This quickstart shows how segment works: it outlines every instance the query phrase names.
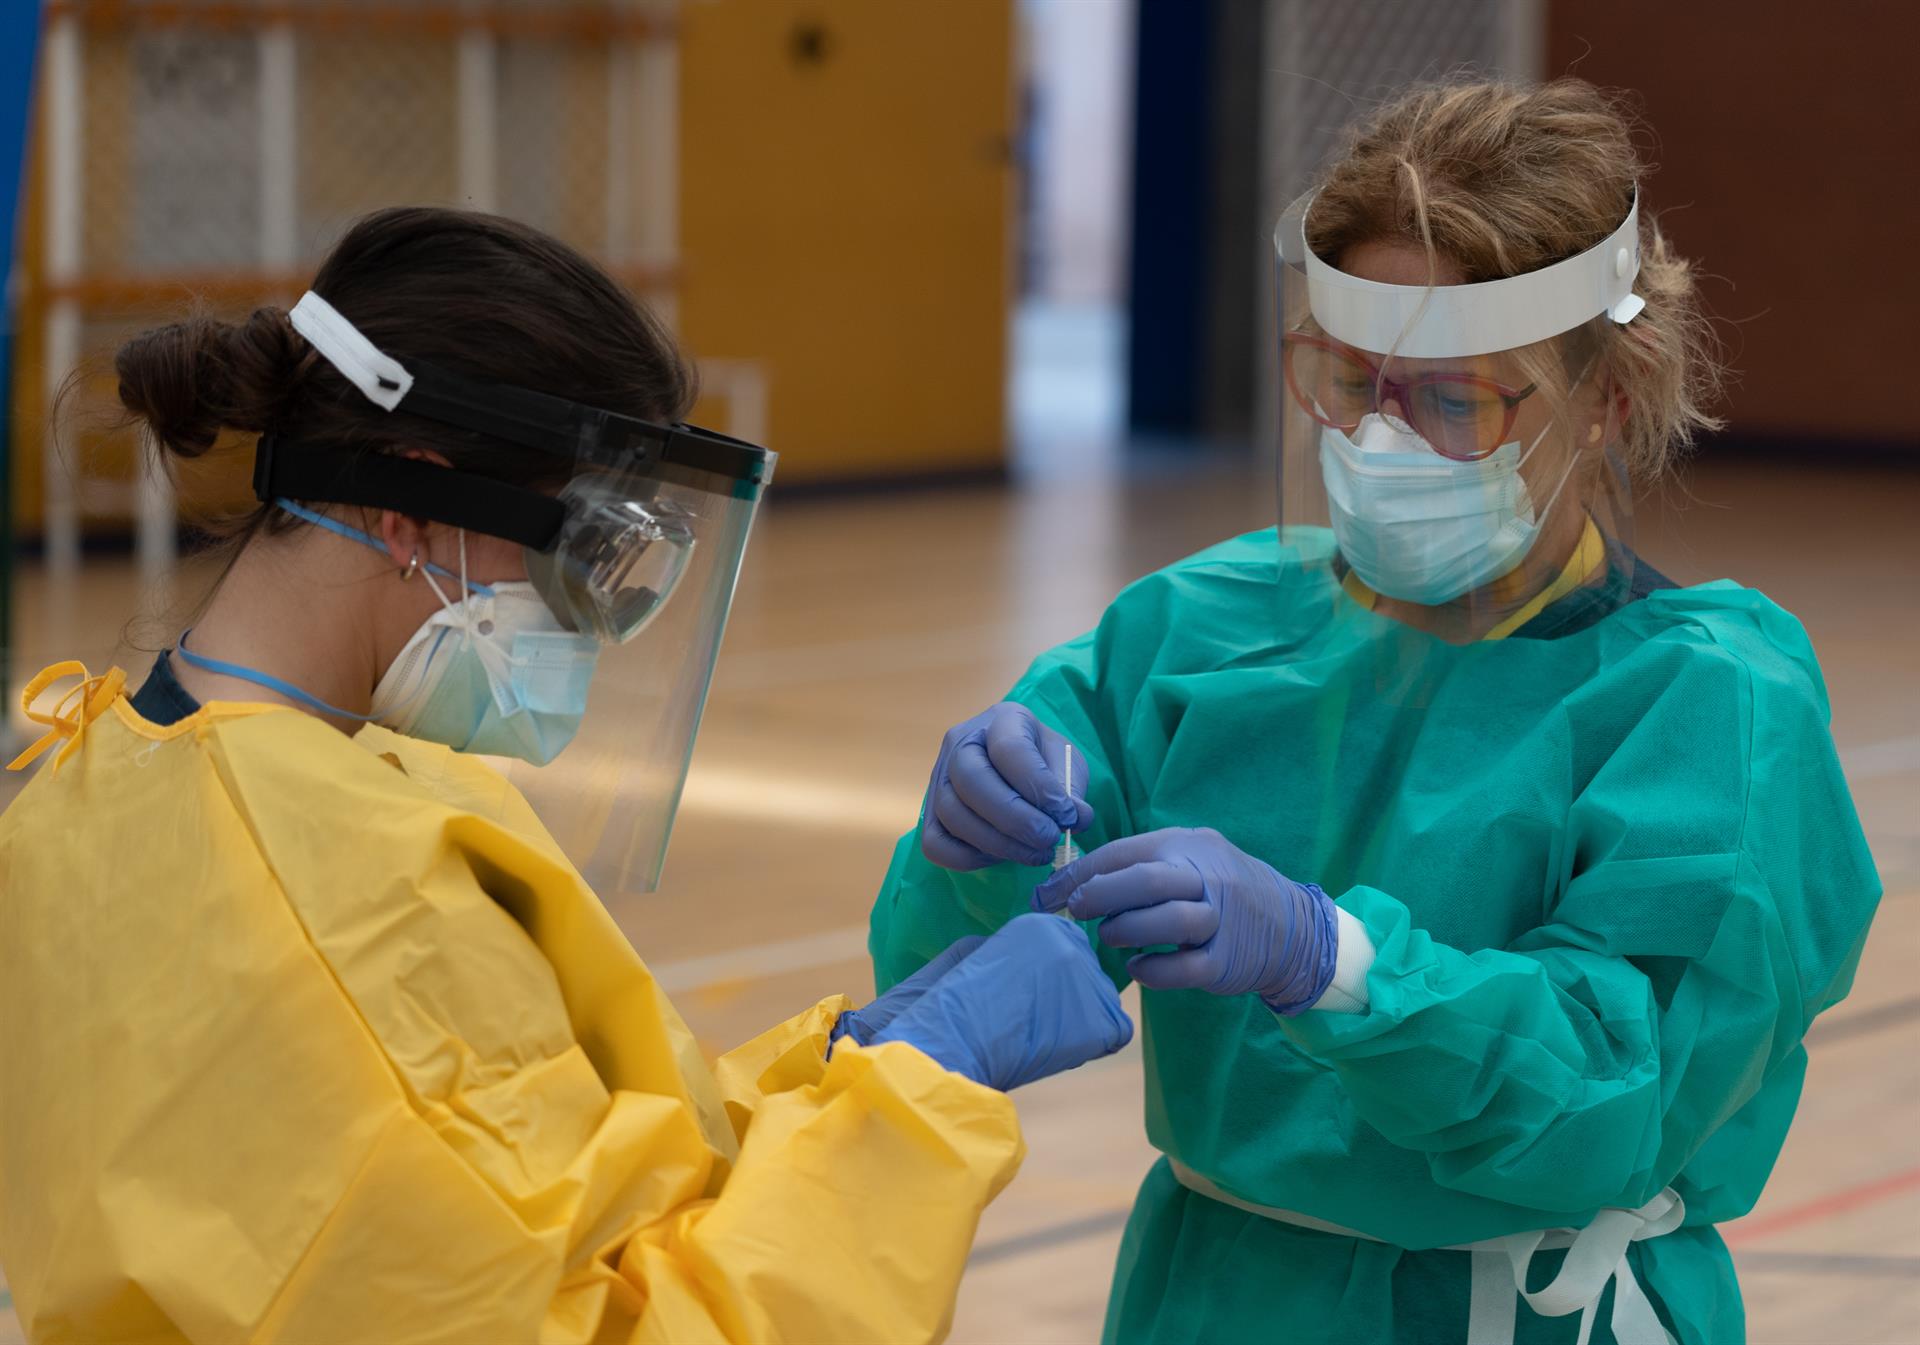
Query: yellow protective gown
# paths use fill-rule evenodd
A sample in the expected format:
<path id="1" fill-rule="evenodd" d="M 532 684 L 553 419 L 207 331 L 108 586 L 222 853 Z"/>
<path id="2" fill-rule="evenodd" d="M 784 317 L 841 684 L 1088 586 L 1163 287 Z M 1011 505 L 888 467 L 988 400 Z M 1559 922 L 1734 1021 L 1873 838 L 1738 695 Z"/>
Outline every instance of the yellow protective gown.
<path id="1" fill-rule="evenodd" d="M 941 1338 L 981 1210 L 1013 1175 L 1024 1152 L 1012 1103 L 901 1044 L 823 1051 L 842 999 L 826 1001 L 707 1068 L 682 1021 L 602 907 L 514 789 L 481 762 L 370 726 L 351 740 L 303 712 L 217 703 L 168 728 L 144 721 L 121 695 L 117 673 L 94 681 L 53 732 L 69 739 L 0 818 L 0 1260 L 33 1341 L 901 1342 Z"/>

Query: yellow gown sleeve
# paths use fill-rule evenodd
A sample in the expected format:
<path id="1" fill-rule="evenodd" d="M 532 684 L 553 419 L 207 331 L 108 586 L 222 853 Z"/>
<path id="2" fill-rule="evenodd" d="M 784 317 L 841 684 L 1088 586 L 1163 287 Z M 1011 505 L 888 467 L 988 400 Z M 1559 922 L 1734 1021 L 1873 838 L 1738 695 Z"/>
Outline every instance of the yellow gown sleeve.
<path id="1" fill-rule="evenodd" d="M 855 1007 L 846 996 L 834 996 L 723 1055 L 712 1068 L 736 1140 L 743 1140 L 757 1110 L 767 1097 L 820 1082 L 824 1074 L 830 1036 L 839 1015 Z"/>
<path id="2" fill-rule="evenodd" d="M 655 1301 L 632 1338 L 638 1341 L 927 1341 L 943 1339 L 980 1210 L 1011 1178 L 1023 1151 L 1006 1096 L 957 1078 L 909 1046 L 892 1042 L 869 1050 L 843 1043 L 815 1083 L 763 1097 L 742 1145 L 740 1162 L 717 1198 L 656 1223 L 628 1242 L 619 1263 L 624 1278 L 645 1285 Z"/>

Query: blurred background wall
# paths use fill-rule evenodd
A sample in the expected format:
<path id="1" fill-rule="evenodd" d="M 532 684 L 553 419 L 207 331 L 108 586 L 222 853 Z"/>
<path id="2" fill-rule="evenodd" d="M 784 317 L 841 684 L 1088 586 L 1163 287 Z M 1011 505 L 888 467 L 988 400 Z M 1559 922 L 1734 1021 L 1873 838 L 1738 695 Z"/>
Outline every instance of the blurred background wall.
<path id="1" fill-rule="evenodd" d="M 1920 136 L 1920 99 L 1914 92 L 1913 55 L 1920 47 L 1920 9 L 1908 5 L 1790 3 L 1786 0 L 1678 5 L 1636 0 L 1612 3 L 1561 0 L 1548 7 L 1548 67 L 1636 91 L 1657 137 L 1652 191 L 1665 228 L 1686 256 L 1699 258 L 1737 371 L 1725 448 L 1822 449 L 1843 454 L 1889 450 L 1920 467 L 1920 431 L 1905 404 L 1904 355 L 1915 347 L 1910 315 L 1920 287 L 1907 262 L 1920 205 L 1910 168 Z"/>
<path id="2" fill-rule="evenodd" d="M 1651 198 L 1682 249 L 1700 259 L 1740 377 L 1726 444 L 1914 455 L 1915 433 L 1880 357 L 1905 345 L 1905 156 L 1920 130 L 1920 100 L 1898 96 L 1920 15 L 1907 6 L 1609 0 L 992 0 L 906 5 L 884 0 L 47 0 L 12 308 L 11 522 L 57 571 L 89 544 L 135 544 L 158 563 L 172 553 L 178 519 L 244 497 L 245 462 L 213 461 L 184 484 L 188 499 L 135 471 L 133 445 L 103 428 L 116 343 L 190 301 L 228 315 L 296 298 L 328 244 L 358 212 L 399 201 L 460 203 L 519 215 L 589 249 L 673 319 L 704 367 L 703 418 L 774 444 L 787 489 L 1112 470 L 1144 446 L 1163 454 L 1258 451 L 1274 407 L 1270 226 L 1350 118 L 1407 80 L 1468 68 L 1531 77 L 1569 72 L 1637 91 L 1657 136 Z M 47 425 L 55 391 L 81 369 L 58 469 Z"/>
<path id="3" fill-rule="evenodd" d="M 1014 17 L 1007 4 L 903 5 L 894 0 L 763 0 L 748 4 L 721 1 L 681 7 L 680 194 L 682 331 L 695 352 L 741 352 L 763 364 L 786 481 L 991 468 L 1001 460 L 1006 374 L 1007 304 L 1014 258 Z"/>

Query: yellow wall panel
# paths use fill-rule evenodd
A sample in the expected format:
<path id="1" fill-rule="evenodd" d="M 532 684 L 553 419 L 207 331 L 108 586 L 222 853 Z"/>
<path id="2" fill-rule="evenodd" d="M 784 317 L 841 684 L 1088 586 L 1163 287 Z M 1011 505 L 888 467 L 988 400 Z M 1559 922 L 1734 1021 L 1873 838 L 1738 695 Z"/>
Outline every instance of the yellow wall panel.
<path id="1" fill-rule="evenodd" d="M 1013 169 L 1008 149 L 1013 107 L 1011 0 L 904 3 L 900 0 L 707 0 L 682 7 L 680 221 L 683 268 L 679 326 L 699 357 L 762 360 L 769 371 L 769 445 L 781 451 L 781 480 L 869 477 L 999 466 L 1004 460 L 1005 363 L 1012 262 Z"/>

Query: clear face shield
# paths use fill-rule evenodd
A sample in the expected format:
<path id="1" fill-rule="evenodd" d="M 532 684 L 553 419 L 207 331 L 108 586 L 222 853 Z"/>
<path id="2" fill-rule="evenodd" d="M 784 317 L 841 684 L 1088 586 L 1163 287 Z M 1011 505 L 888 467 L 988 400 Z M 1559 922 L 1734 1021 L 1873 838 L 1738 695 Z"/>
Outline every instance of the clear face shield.
<path id="1" fill-rule="evenodd" d="M 1631 496 L 1621 437 L 1621 410 L 1599 358 L 1601 325 L 1629 321 L 1643 304 L 1630 292 L 1640 255 L 1636 211 L 1602 244 L 1567 261 L 1510 279 L 1467 285 L 1391 285 L 1339 269 L 1306 247 L 1311 195 L 1290 208 L 1277 227 L 1282 378 L 1278 501 L 1287 563 L 1301 581 L 1324 584 L 1330 612 L 1355 620 L 1384 618 L 1454 645 L 1520 633 L 1549 635 L 1556 614 L 1630 590 L 1634 563 Z"/>
<path id="2" fill-rule="evenodd" d="M 628 482 L 589 515 L 593 526 L 576 532 L 569 548 L 529 563 L 531 581 L 544 594 L 557 587 L 572 605 L 589 600 L 598 621 L 622 620 L 629 634 L 602 652 L 580 729 L 566 750 L 544 767 L 515 761 L 508 774 L 602 898 L 656 890 L 744 555 L 774 456 L 767 453 L 759 480 L 680 465 L 650 479 L 651 494 L 637 496 Z"/>
<path id="3" fill-rule="evenodd" d="M 256 453 L 254 491 L 260 500 L 327 502 L 390 509 L 521 544 L 528 574 L 520 603 L 544 605 L 551 619 L 489 654 L 495 665 L 466 699 L 503 740 L 528 737 L 538 751 L 476 744 L 464 749 L 532 757 L 504 763 L 511 777 L 600 896 L 654 890 L 657 885 L 748 539 L 777 455 L 759 447 L 696 427 L 656 424 L 511 386 L 485 383 L 413 360 L 404 365 L 376 348 L 321 297 L 309 292 L 289 316 L 311 345 L 376 404 L 511 443 L 549 459 L 558 490 L 542 491 L 419 460 L 263 436 Z"/>

